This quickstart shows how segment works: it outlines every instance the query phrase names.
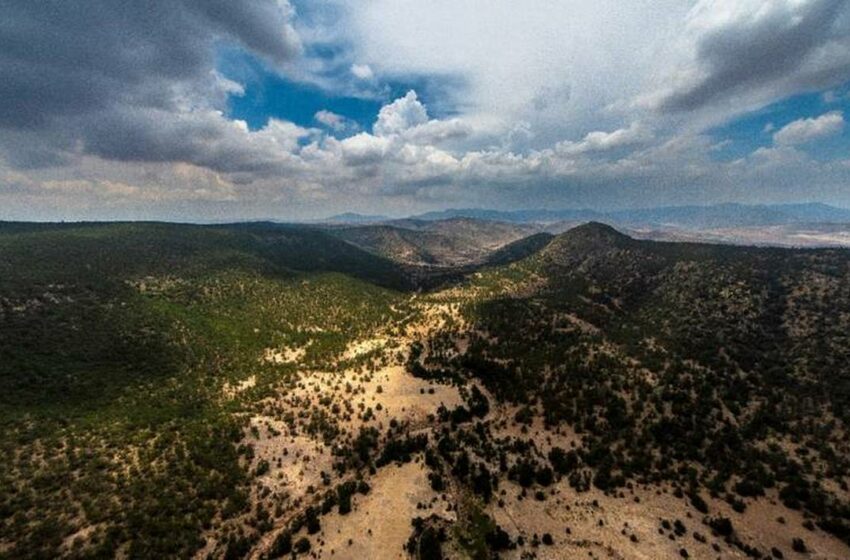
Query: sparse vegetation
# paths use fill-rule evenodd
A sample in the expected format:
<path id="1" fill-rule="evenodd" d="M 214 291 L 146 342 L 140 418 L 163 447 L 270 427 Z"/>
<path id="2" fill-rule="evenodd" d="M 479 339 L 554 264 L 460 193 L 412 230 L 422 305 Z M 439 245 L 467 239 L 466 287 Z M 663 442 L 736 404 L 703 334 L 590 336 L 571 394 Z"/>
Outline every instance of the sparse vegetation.
<path id="1" fill-rule="evenodd" d="M 782 558 L 782 549 L 741 537 L 752 503 L 775 499 L 784 530 L 802 530 L 791 546 L 796 553 L 816 549 L 826 534 L 850 544 L 850 505 L 847 501 L 850 335 L 850 254 L 837 250 L 802 251 L 638 242 L 596 223 L 513 248 L 516 258 L 476 268 L 438 270 L 397 263 L 355 248 L 325 231 L 268 224 L 208 227 L 155 224 L 95 224 L 0 228 L 0 557 L 110 557 L 119 549 L 132 558 L 162 557 L 324 554 L 329 527 L 354 517 L 380 471 L 421 464 L 424 499 L 404 547 L 415 558 L 442 558 L 449 549 L 482 559 L 506 550 L 572 546 L 572 533 L 518 530 L 496 514 L 513 506 L 566 509 L 590 494 L 639 505 L 658 491 L 689 513 L 659 521 L 658 529 L 673 553 L 687 558 L 726 545 L 747 554 Z M 595 498 L 583 505 L 597 530 L 608 527 Z M 623 542 L 638 547 L 650 537 L 623 526 Z M 792 529 L 791 512 L 806 520 Z"/>

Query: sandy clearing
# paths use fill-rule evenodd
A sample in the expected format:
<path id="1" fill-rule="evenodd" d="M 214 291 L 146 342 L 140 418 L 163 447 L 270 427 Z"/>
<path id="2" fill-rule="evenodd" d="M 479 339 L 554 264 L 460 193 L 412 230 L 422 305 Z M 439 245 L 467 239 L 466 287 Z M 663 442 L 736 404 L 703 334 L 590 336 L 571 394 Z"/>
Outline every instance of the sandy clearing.
<path id="1" fill-rule="evenodd" d="M 322 531 L 312 539 L 314 549 L 320 558 L 390 560 L 409 558 L 403 548 L 413 531 L 411 520 L 416 516 L 425 517 L 434 513 L 451 520 L 453 513 L 446 511 L 446 502 L 430 489 L 425 468 L 420 463 L 412 462 L 401 466 L 389 465 L 380 470 L 370 481 L 373 489 L 366 496 L 356 495 L 353 499 L 353 512 L 343 516 L 335 511 L 322 518 Z M 426 509 L 416 509 L 419 503 L 434 505 Z"/>
<path id="2" fill-rule="evenodd" d="M 381 403 L 382 410 L 375 412 L 377 418 L 396 419 L 413 423 L 426 421 L 428 414 L 434 414 L 441 405 L 451 409 L 463 403 L 457 387 L 450 385 L 433 383 L 413 376 L 402 366 L 391 366 L 376 372 L 371 381 L 364 383 L 366 391 L 366 403 L 374 409 L 376 404 Z"/>
<path id="3" fill-rule="evenodd" d="M 387 344 L 388 340 L 387 338 L 373 338 L 371 339 L 357 341 L 350 343 L 342 355 L 342 360 L 351 360 L 374 351 L 382 348 Z"/>
<path id="4" fill-rule="evenodd" d="M 306 496 L 310 487 L 317 488 L 322 487 L 322 472 L 331 473 L 333 460 L 330 449 L 314 439 L 303 435 L 290 436 L 286 424 L 273 418 L 262 416 L 251 417 L 251 426 L 256 427 L 261 435 L 258 439 L 248 435 L 244 442 L 253 445 L 255 455 L 250 468 L 255 469 L 263 459 L 269 463 L 268 473 L 254 480 L 254 486 L 265 486 L 294 501 Z M 269 425 L 281 435 L 275 435 L 268 430 Z"/>
<path id="5" fill-rule="evenodd" d="M 436 383 L 412 376 L 402 365 L 393 365 L 379 369 L 372 373 L 357 373 L 350 370 L 339 372 L 312 372 L 304 377 L 302 386 L 290 391 L 288 398 L 316 399 L 329 396 L 332 402 L 348 401 L 358 412 L 346 420 L 338 417 L 339 425 L 350 433 L 354 433 L 365 424 L 358 411 L 371 407 L 373 415 L 369 423 L 380 423 L 386 426 L 393 418 L 400 422 L 419 423 L 427 421 L 429 414 L 435 414 L 441 405 L 451 409 L 463 403 L 458 388 L 451 385 Z M 349 384 L 356 390 L 353 394 L 344 393 L 339 387 Z"/>
<path id="6" fill-rule="evenodd" d="M 711 534 L 711 529 L 702 523 L 703 515 L 691 507 L 686 500 L 677 498 L 670 492 L 658 494 L 658 487 L 636 488 L 633 493 L 626 491 L 623 498 L 608 496 L 595 489 L 582 493 L 576 492 L 564 480 L 547 490 L 547 500 L 540 502 L 530 494 L 522 500 L 517 499 L 521 488 L 511 483 L 503 483 L 505 507 L 499 507 L 494 501 L 487 510 L 499 524 L 515 538 L 519 533 L 525 537 L 527 549 L 533 549 L 539 560 L 586 557 L 621 559 L 652 560 L 663 558 L 680 558 L 680 549 L 686 549 L 690 558 L 712 560 L 719 558 L 747 558 L 745 553 Z M 800 514 L 764 499 L 751 502 L 743 516 L 733 512 L 727 503 L 705 497 L 710 506 L 710 515 L 722 515 L 731 519 L 743 542 L 756 546 L 763 552 L 770 553 L 770 548 L 775 546 L 789 559 L 805 558 L 823 560 L 836 560 L 850 558 L 850 547 L 821 531 L 811 532 L 801 527 L 804 520 Z M 671 531 L 658 532 L 663 518 L 669 521 L 681 520 L 687 530 L 686 535 L 670 539 Z M 527 547 L 534 533 L 541 537 L 547 531 L 554 537 L 554 546 Z M 791 551 L 791 540 L 802 536 L 810 550 L 809 554 L 801 555 Z M 523 551 L 515 550 L 503 555 L 507 559 L 519 559 Z M 704 536 L 708 542 L 699 542 L 694 536 L 694 531 Z M 776 521 L 781 515 L 786 519 L 785 525 Z M 720 548 L 719 553 L 711 547 L 716 543 Z"/>

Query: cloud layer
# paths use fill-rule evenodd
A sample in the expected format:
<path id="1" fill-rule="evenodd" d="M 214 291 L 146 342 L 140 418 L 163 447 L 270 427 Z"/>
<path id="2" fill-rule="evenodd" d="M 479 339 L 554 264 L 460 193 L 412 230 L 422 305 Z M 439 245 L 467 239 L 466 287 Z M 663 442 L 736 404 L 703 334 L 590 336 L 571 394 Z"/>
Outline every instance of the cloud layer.
<path id="1" fill-rule="evenodd" d="M 730 104 L 734 107 L 805 89 L 821 89 L 846 80 L 850 67 L 850 26 L 846 3 L 842 0 L 776 0 L 767 2 L 762 0 L 699 0 L 687 17 L 685 38 L 690 56 L 676 71 L 671 88 L 661 92 L 659 103 L 662 108 L 673 111 L 689 111 L 716 104 Z"/>
<path id="2" fill-rule="evenodd" d="M 290 24 L 291 10 L 286 2 L 255 2 L 235 3 L 224 0 L 163 0 L 144 3 L 110 0 L 86 2 L 3 2 L 0 29 L 0 99 L 0 127 L 4 128 L 0 141 L 13 164 L 37 166 L 59 162 L 81 151 L 109 158 L 144 161 L 191 161 L 206 165 L 210 149 L 200 145 L 208 141 L 226 145 L 239 131 L 221 115 L 227 95 L 239 91 L 240 86 L 215 73 L 214 50 L 217 41 L 238 44 L 281 67 L 298 55 L 302 46 Z"/>
<path id="3" fill-rule="evenodd" d="M 832 91 L 850 81 L 850 5 L 840 0 L 664 0 L 647 3 L 608 0 L 540 1 L 532 8 L 504 0 L 488 1 L 486 14 L 478 2 L 379 0 L 369 3 L 321 0 L 294 7 L 284 0 L 201 0 L 23 2 L 0 0 L 0 193 L 0 218 L 155 217 L 174 219 L 296 218 L 350 210 L 401 213 L 446 206 L 638 206 L 735 200 L 750 202 L 817 199 L 849 205 L 850 160 L 843 156 L 813 158 L 820 142 L 844 139 L 844 94 Z M 256 131 L 228 114 L 228 98 L 245 94 L 246 84 L 223 74 L 216 61 L 223 48 L 239 50 L 262 61 L 269 71 L 341 91 L 385 99 L 369 130 L 347 116 L 324 108 L 300 125 L 273 115 Z M 822 107 L 805 115 L 787 113 L 773 132 L 751 131 L 761 144 L 748 152 L 717 158 L 731 140 L 713 137 L 712 128 L 752 111 L 804 92 L 824 92 Z M 388 96 L 390 82 L 425 84 Z M 439 97 L 425 96 L 429 83 L 439 83 Z"/>
<path id="4" fill-rule="evenodd" d="M 845 122 L 841 111 L 833 111 L 815 118 L 799 119 L 785 126 L 773 135 L 774 142 L 779 145 L 794 145 L 803 144 L 827 136 L 831 136 L 839 133 L 843 130 Z"/>

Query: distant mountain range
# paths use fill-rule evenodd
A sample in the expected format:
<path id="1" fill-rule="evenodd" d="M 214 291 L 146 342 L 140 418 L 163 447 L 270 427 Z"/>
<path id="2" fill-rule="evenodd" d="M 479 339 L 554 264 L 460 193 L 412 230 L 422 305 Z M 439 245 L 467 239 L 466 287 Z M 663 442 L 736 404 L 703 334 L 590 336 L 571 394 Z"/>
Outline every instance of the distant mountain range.
<path id="1" fill-rule="evenodd" d="M 474 208 L 448 209 L 413 215 L 410 219 L 425 221 L 435 221 L 456 218 L 465 218 L 516 223 L 554 224 L 560 222 L 577 222 L 596 221 L 628 227 L 641 226 L 668 227 L 691 229 L 707 229 L 786 225 L 791 224 L 850 223 L 850 210 L 819 203 L 756 205 L 725 203 L 705 206 L 690 205 L 611 211 L 600 211 L 588 209 L 563 209 L 559 210 L 537 209 L 508 211 Z M 328 218 L 325 223 L 374 223 L 390 220 L 384 216 L 347 213 Z"/>
<path id="2" fill-rule="evenodd" d="M 382 222 L 392 219 L 387 216 L 381 215 L 368 215 L 350 212 L 338 214 L 318 221 L 321 223 L 337 223 L 344 224 L 367 223 Z"/>
<path id="3" fill-rule="evenodd" d="M 603 212 L 587 209 L 497 211 L 478 209 L 452 209 L 421 214 L 413 218 L 424 220 L 437 220 L 458 217 L 463 217 L 514 222 L 552 223 L 566 221 L 598 221 L 613 224 L 671 226 L 698 229 L 712 228 L 780 225 L 795 223 L 837 223 L 850 222 L 850 210 L 819 203 L 782 204 L 770 205 L 749 205 L 733 203 L 725 203 L 708 206 L 675 206 Z"/>

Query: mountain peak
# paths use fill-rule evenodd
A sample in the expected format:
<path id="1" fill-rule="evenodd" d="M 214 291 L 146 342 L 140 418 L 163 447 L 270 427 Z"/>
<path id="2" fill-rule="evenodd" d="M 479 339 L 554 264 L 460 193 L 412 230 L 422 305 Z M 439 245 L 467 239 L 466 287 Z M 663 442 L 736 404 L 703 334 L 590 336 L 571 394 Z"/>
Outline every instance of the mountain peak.
<path id="1" fill-rule="evenodd" d="M 598 221 L 590 221 L 586 223 L 568 230 L 559 236 L 575 240 L 594 241 L 606 241 L 613 242 L 631 240 L 631 238 L 609 225 Z"/>
<path id="2" fill-rule="evenodd" d="M 577 258 L 583 258 L 589 255 L 607 251 L 613 248 L 621 248 L 633 241 L 630 237 L 618 231 L 609 225 L 600 222 L 592 221 L 571 229 L 557 236 L 544 250 L 544 254 L 548 259 L 562 263 Z"/>

